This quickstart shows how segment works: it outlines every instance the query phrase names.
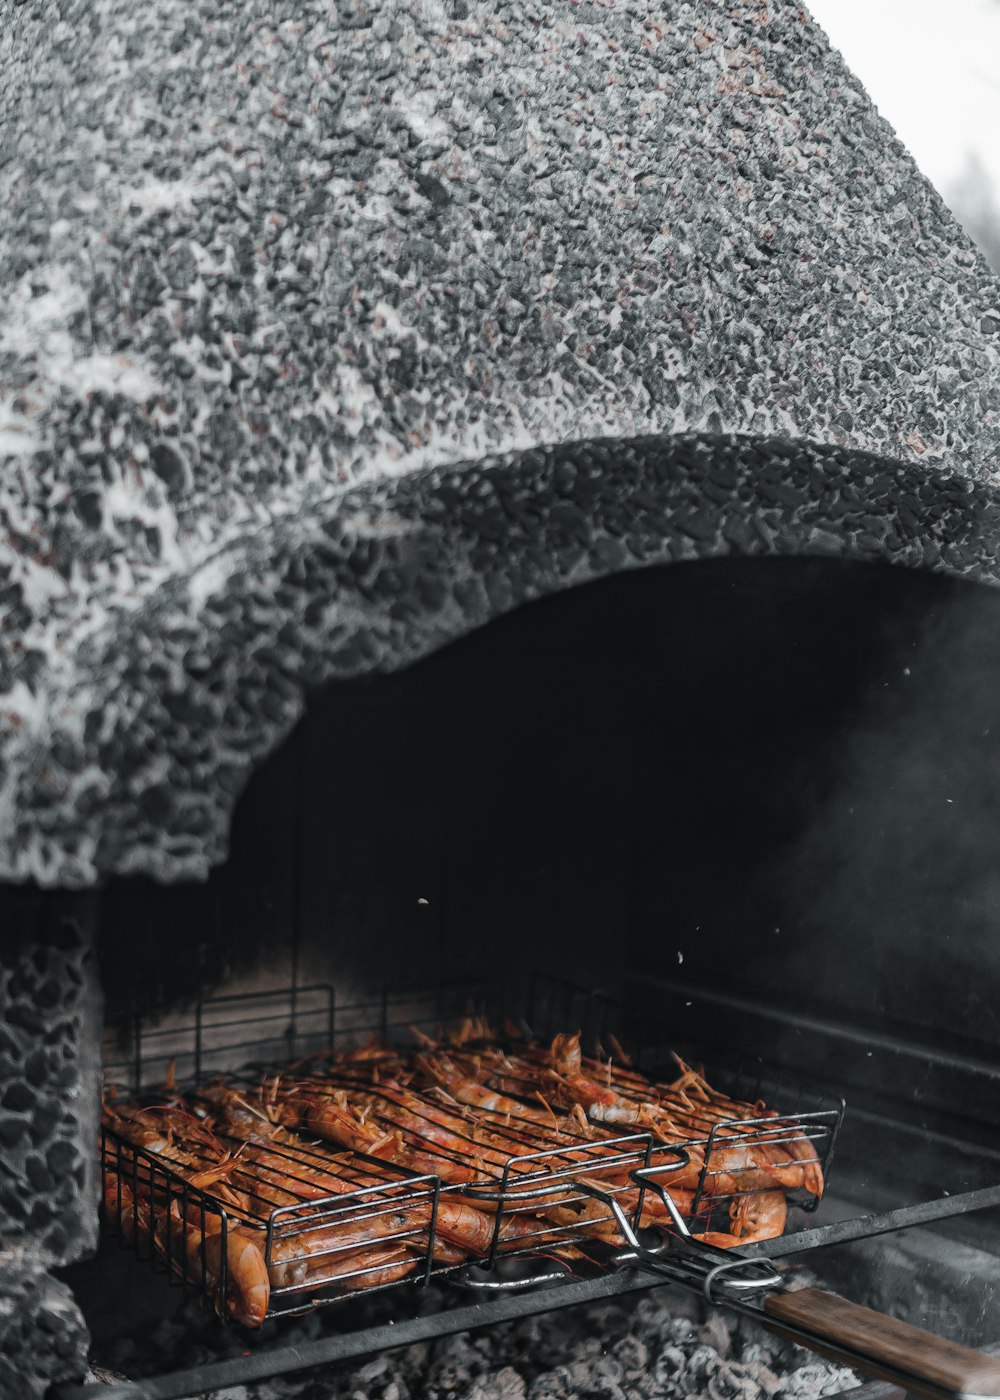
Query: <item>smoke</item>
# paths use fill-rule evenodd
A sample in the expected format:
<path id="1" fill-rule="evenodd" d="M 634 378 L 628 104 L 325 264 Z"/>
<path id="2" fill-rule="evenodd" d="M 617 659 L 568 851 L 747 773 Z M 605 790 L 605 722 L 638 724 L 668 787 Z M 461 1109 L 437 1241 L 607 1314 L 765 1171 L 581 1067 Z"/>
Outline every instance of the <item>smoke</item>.
<path id="1" fill-rule="evenodd" d="M 842 736 L 838 781 L 831 787 L 790 854 L 789 887 L 798 890 L 798 922 L 804 935 L 798 981 L 810 970 L 817 1001 L 851 1004 L 876 1025 L 920 1034 L 929 1026 L 933 1037 L 958 1048 L 1000 1044 L 1000 654 L 1000 595 L 977 585 L 965 585 L 937 599 L 917 633 L 887 646 L 881 671 L 866 688 L 862 709 Z"/>

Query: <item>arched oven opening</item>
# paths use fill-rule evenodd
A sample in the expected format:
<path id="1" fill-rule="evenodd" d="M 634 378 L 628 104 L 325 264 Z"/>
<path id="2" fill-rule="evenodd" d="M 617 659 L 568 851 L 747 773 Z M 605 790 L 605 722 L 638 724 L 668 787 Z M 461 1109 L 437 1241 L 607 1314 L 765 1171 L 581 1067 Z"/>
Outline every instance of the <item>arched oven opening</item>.
<path id="1" fill-rule="evenodd" d="M 821 1202 L 800 1189 L 790 1192 L 785 1234 L 742 1251 L 777 1260 L 788 1241 L 819 1230 L 805 1259 L 812 1275 L 853 1297 L 976 1346 L 1000 1341 L 993 1273 L 995 1229 L 999 956 L 994 821 L 1000 803 L 1000 723 L 994 717 L 1000 664 L 988 643 L 1000 621 L 1000 595 L 975 583 L 873 562 L 829 558 L 723 558 L 622 572 L 530 602 L 404 669 L 346 680 L 317 692 L 288 740 L 256 771 L 235 809 L 229 858 L 202 883 L 118 877 L 105 885 L 93 917 L 104 998 L 109 1092 L 127 1100 L 136 1090 L 163 1103 L 165 1083 L 201 1082 L 246 1060 L 312 1073 L 308 1054 L 327 1047 L 413 1042 L 412 1028 L 443 1043 L 467 1013 L 486 1015 L 497 1034 L 550 1036 L 578 1032 L 610 1057 L 651 1053 L 661 1075 L 678 1073 L 668 1051 L 697 1054 L 717 1083 L 755 1084 L 745 1101 L 799 1114 L 828 1182 Z M 567 1289 L 643 1278 L 618 1263 L 582 1286 L 563 1262 L 529 1266 L 549 1282 L 526 1291 L 470 1292 L 483 1278 L 451 1273 L 427 1294 L 410 1279 L 368 1301 L 353 1297 L 308 1319 L 269 1321 L 258 1333 L 229 1328 L 196 1309 L 198 1287 L 170 1291 L 171 1266 L 104 1204 L 107 1233 L 95 1259 L 66 1271 L 92 1332 L 94 1364 L 141 1379 L 183 1371 L 188 1386 L 235 1383 L 286 1365 L 289 1348 L 314 1345 L 314 1360 L 342 1359 L 393 1344 L 384 1329 L 469 1326 L 470 1297 L 488 1319 L 564 1306 Z M 899 1227 L 893 1211 L 918 1207 L 908 1235 L 857 1239 L 838 1223 L 887 1214 L 860 1235 Z M 105 1164 L 137 1173 L 136 1158 L 104 1138 Z"/>
<path id="2" fill-rule="evenodd" d="M 242 1400 L 301 1400 L 334 1384 L 379 1400 L 561 1400 L 596 1392 L 626 1399 L 793 1400 L 849 1387 L 857 1370 L 937 1400 L 1000 1394 L 998 1365 L 826 1298 L 822 1285 L 977 1348 L 997 1343 L 997 1210 L 996 669 L 1000 289 L 988 268 L 802 4 L 526 5 L 440 0 L 277 6 L 0 3 L 0 190 L 0 1396 L 29 1400 L 170 1400 L 228 1389 Z"/>

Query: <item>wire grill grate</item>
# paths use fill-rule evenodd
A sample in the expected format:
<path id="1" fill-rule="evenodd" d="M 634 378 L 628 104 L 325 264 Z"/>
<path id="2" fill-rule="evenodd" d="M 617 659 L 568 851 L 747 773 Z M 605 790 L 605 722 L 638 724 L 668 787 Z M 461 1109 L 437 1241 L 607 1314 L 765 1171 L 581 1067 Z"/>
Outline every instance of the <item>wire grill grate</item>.
<path id="1" fill-rule="evenodd" d="M 407 1132 L 419 1148 L 423 1170 L 416 1173 L 381 1155 L 339 1152 L 327 1144 L 303 1140 L 230 1143 L 238 1162 L 213 1181 L 218 1155 L 207 1149 L 182 1162 L 107 1128 L 102 1136 L 106 1227 L 175 1282 L 193 1286 L 212 1299 L 220 1315 L 255 1324 L 232 1276 L 247 1241 L 258 1251 L 269 1288 L 265 1316 L 303 1312 L 344 1297 L 449 1273 L 468 1264 L 449 1233 L 448 1220 L 464 1205 L 489 1215 L 490 1229 L 475 1257 L 490 1270 L 502 1256 L 562 1261 L 568 1273 L 580 1258 L 604 1263 L 618 1252 L 591 1210 L 595 1177 L 639 1228 L 648 1198 L 630 1179 L 636 1169 L 677 1164 L 677 1144 L 666 1148 L 638 1125 L 630 1130 L 603 1123 L 601 1137 L 563 1127 L 558 1143 L 542 1125 L 495 1117 L 497 1134 L 511 1146 L 506 1159 L 485 1161 L 472 1138 L 463 1144 L 460 1126 L 444 1144 L 437 1121 L 443 1109 L 432 1091 L 407 1090 Z M 464 1017 L 488 1010 L 480 987 L 439 987 L 430 995 L 385 992 L 338 1007 L 333 988 L 321 984 L 203 1001 L 188 1020 L 148 1028 L 134 1021 L 108 1030 L 105 1079 L 149 1104 L 169 1072 L 197 1090 L 221 1072 L 250 1088 L 274 1066 L 296 1060 L 296 1071 L 324 1081 L 327 1095 L 362 1088 L 389 1130 L 401 1111 L 392 1088 L 373 1079 L 371 1067 L 346 1073 L 333 1056 L 374 1037 L 387 1046 L 409 1040 L 411 1027 L 440 1035 Z M 685 1145 L 702 1151 L 701 1173 L 685 1214 L 695 1230 L 717 1229 L 737 1198 L 756 1194 L 752 1188 L 725 1189 L 726 1156 L 744 1145 L 808 1140 L 823 1172 L 828 1171 L 844 1107 L 797 1090 L 773 1098 L 784 1117 L 725 1118 L 711 1101 L 700 1107 L 703 1128 Z M 590 1046 L 611 1045 L 627 1028 L 614 1001 L 553 980 L 533 979 L 525 1006 L 500 1004 L 541 1038 L 579 1024 Z M 738 1067 L 726 1083 L 754 1090 L 753 1104 L 768 1085 L 763 1069 L 755 1065 L 756 1081 Z M 611 1081 L 627 1093 L 630 1072 L 622 1066 Z"/>

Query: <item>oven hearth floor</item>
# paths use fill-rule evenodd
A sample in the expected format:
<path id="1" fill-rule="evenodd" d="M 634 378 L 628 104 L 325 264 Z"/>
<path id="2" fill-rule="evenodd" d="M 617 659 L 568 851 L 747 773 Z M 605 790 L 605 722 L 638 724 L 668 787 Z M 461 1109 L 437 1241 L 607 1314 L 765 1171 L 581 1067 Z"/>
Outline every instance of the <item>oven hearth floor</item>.
<path id="1" fill-rule="evenodd" d="M 780 1341 L 745 1319 L 707 1308 L 693 1294 L 668 1286 L 451 1335 L 312 1371 L 298 1371 L 202 1394 L 223 1400 L 565 1400 L 599 1395 L 621 1400 L 815 1400 L 859 1385 L 852 1373 Z M 94 1338 L 95 1381 L 127 1376 L 132 1381 L 380 1326 L 444 1309 L 469 1307 L 470 1294 L 448 1286 L 395 1290 L 321 1310 L 310 1316 L 273 1322 L 256 1334 L 221 1325 L 194 1295 L 177 1288 L 107 1240 L 100 1258 L 71 1272 Z M 959 1242 L 940 1229 L 925 1228 L 819 1251 L 804 1262 L 787 1261 L 796 1275 L 980 1347 L 1000 1340 L 1000 1294 L 995 1283 L 995 1255 Z M 833 1194 L 823 1204 L 823 1213 L 839 1219 L 857 1213 L 856 1203 Z M 982 1212 L 982 1224 L 999 1212 Z"/>
<path id="2" fill-rule="evenodd" d="M 549 1313 L 383 1353 L 364 1361 L 309 1374 L 297 1373 L 203 1394 L 213 1400 L 567 1400 L 595 1395 L 617 1400 L 808 1400 L 850 1389 L 859 1382 L 853 1373 L 780 1341 L 744 1319 L 708 1311 L 699 1300 L 668 1287 L 652 1290 L 638 1299 L 606 1300 L 566 1312 Z M 237 1333 L 227 1333 L 220 1344 L 218 1325 L 191 1299 L 174 1315 L 141 1332 L 142 1361 L 158 1370 L 205 1361 L 210 1355 L 237 1354 L 244 1342 Z M 133 1338 L 123 1337 L 106 1352 L 105 1367 L 135 1377 L 140 1353 Z M 331 1327 L 335 1314 L 321 1312 L 296 1322 L 299 1340 L 311 1340 Z M 392 1314 L 384 1299 L 364 1303 L 370 1323 Z M 432 1288 L 424 1299 L 425 1307 L 440 1307 L 445 1300 Z M 110 1380 L 106 1372 L 96 1372 L 94 1379 Z"/>
<path id="3" fill-rule="evenodd" d="M 608 1395 L 618 1400 L 687 1400 L 799 1400 L 852 1388 L 853 1374 L 776 1340 L 747 1321 L 705 1309 L 678 1288 L 647 1289 L 636 1274 L 611 1276 L 580 1303 L 580 1285 L 507 1296 L 484 1330 L 475 1330 L 490 1312 L 481 1299 L 443 1283 L 427 1289 L 405 1287 L 341 1303 L 304 1318 L 271 1320 L 255 1335 L 224 1326 L 190 1296 L 107 1239 L 97 1262 L 81 1266 L 73 1283 L 93 1333 L 95 1365 L 139 1384 L 130 1394 L 163 1400 L 200 1395 L 222 1395 L 228 1400 L 416 1400 L 420 1398 L 568 1400 L 571 1396 Z M 790 1262 L 796 1279 L 812 1278 L 852 1299 L 977 1347 L 1000 1339 L 995 1267 L 1000 1243 L 1000 1207 L 875 1239 L 819 1249 Z M 944 1201 L 997 1184 L 1000 1155 L 863 1111 L 848 1115 L 837 1149 L 837 1185 L 813 1216 L 792 1212 L 796 1228 L 806 1230 L 889 1210 Z M 224 997 L 221 1018 L 196 1024 L 221 1036 L 222 1065 L 234 1064 L 232 1030 L 245 1037 L 245 1022 Z M 384 1040 L 390 1027 L 418 1022 L 408 1000 L 399 1009 L 383 1000 L 358 1007 L 374 1017 Z M 208 1043 L 198 1031 L 193 1070 L 205 1072 L 200 1056 Z M 324 1022 L 317 1033 L 323 1046 L 333 1043 L 332 1027 Z M 147 1059 L 160 1048 L 147 1033 L 143 1042 Z M 143 1393 L 143 1378 L 162 1377 L 163 1383 Z M 373 1030 L 365 1020 L 349 1029 L 357 1036 Z M 582 1024 L 586 1016 L 564 1014 L 561 1023 Z M 333 1014 L 320 996 L 319 1021 Z"/>

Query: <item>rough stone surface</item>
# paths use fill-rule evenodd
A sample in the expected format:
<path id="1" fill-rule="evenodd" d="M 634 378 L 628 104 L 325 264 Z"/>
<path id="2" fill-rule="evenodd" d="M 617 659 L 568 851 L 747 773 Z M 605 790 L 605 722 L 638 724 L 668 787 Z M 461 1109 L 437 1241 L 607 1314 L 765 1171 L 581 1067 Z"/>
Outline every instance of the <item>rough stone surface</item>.
<path id="1" fill-rule="evenodd" d="M 79 899 L 69 908 L 61 897 L 6 891 L 3 903 L 4 938 L 0 942 L 0 1282 L 6 1269 L 7 1250 L 26 1249 L 37 1266 L 78 1260 L 96 1244 L 97 1232 L 95 1172 L 99 1074 L 98 1051 L 101 1009 L 91 965 L 92 945 L 88 902 Z"/>
<path id="2" fill-rule="evenodd" d="M 2 877 L 84 885 L 109 871 L 146 870 L 166 879 L 200 874 L 223 850 L 225 813 L 246 771 L 293 719 L 303 685 L 413 655 L 421 632 L 438 640 L 527 596 L 538 573 L 553 587 L 656 556 L 654 527 L 666 558 L 782 545 L 783 521 L 807 510 L 797 480 L 753 471 L 769 458 L 749 447 L 737 497 L 724 472 L 676 511 L 655 478 L 646 522 L 590 522 L 590 496 L 614 453 L 584 447 L 550 484 L 561 500 L 555 556 L 518 557 L 507 516 L 532 512 L 483 460 L 583 438 L 727 431 L 867 449 L 914 464 L 910 497 L 926 524 L 932 481 L 947 515 L 965 477 L 985 491 L 995 477 L 1000 408 L 1000 286 L 804 11 L 790 0 L 564 5 L 464 0 L 271 0 L 249 6 L 235 0 L 0 0 L 0 594 L 7 648 L 0 670 Z M 443 468 L 445 513 L 496 497 L 488 532 L 469 551 L 472 576 L 450 575 L 443 557 L 419 597 L 392 588 L 391 555 L 446 543 L 438 523 L 401 545 L 392 522 L 403 480 Z M 895 557 L 880 488 L 857 483 L 809 546 Z M 924 564 L 965 569 L 936 529 L 926 530 Z M 731 524 L 721 540 L 706 516 L 728 504 Z M 375 608 L 385 636 L 357 626 Z"/>
<path id="3" fill-rule="evenodd" d="M 992 549 L 1000 518 L 993 488 L 845 450 L 739 439 L 649 439 L 581 444 L 363 486 L 213 560 L 226 586 L 205 594 L 202 573 L 156 594 L 130 617 L 127 647 L 119 634 L 91 641 L 89 711 L 103 719 L 38 746 L 9 842 L 11 852 L 32 853 L 48 878 L 84 882 L 97 870 L 200 874 L 224 857 L 229 813 L 250 770 L 289 730 L 301 712 L 303 691 L 324 681 L 403 665 L 520 603 L 611 571 L 729 553 L 822 553 L 937 568 L 996 582 L 1000 567 Z"/>
<path id="4" fill-rule="evenodd" d="M 0 1247 L 0 1394 L 7 1400 L 42 1400 L 55 1382 L 82 1380 L 86 1370 L 86 1359 L 89 1337 L 77 1305 L 69 1288 L 47 1274 L 37 1261 L 30 1261 Z"/>

